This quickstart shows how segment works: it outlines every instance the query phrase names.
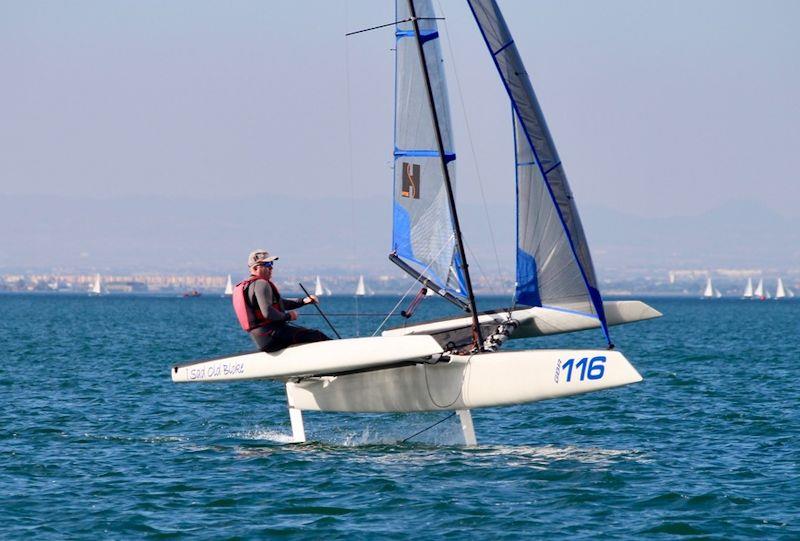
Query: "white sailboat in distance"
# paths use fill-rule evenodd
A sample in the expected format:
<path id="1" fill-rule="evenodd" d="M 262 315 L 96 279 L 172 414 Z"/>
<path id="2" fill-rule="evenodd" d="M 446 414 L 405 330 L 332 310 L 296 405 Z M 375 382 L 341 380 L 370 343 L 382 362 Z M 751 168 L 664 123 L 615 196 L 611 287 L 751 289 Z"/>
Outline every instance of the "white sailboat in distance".
<path id="1" fill-rule="evenodd" d="M 94 296 L 103 295 L 103 290 L 102 286 L 101 277 L 99 273 L 97 273 L 94 281 L 89 291 L 90 295 Z"/>
<path id="2" fill-rule="evenodd" d="M 206 382 L 268 378 L 285 382 L 294 441 L 305 441 L 302 410 L 361 412 L 457 411 L 465 443 L 476 444 L 470 409 L 526 403 L 611 388 L 642 381 L 642 377 L 612 342 L 609 327 L 658 317 L 662 314 L 641 301 L 603 301 L 589 247 L 565 172 L 514 40 L 495 0 L 467 0 L 468 5 L 495 66 L 512 109 L 516 175 L 504 181 L 516 183 L 516 243 L 516 289 L 513 304 L 479 312 L 473 291 L 453 189 L 456 157 L 439 33 L 432 0 L 397 0 L 395 21 L 395 107 L 393 167 L 393 229 L 390 259 L 419 283 L 456 305 L 461 315 L 384 330 L 378 336 L 341 339 L 293 346 L 274 353 L 254 352 L 172 366 L 171 373 L 174 382 Z M 500 351 L 504 341 L 598 328 L 603 338 L 594 349 L 520 349 Z"/>
<path id="3" fill-rule="evenodd" d="M 329 296 L 332 294 L 331 290 L 324 286 L 323 287 L 319 274 L 316 277 L 314 294 L 318 297 L 325 296 Z"/>
<path id="4" fill-rule="evenodd" d="M 715 298 L 715 291 L 713 287 L 711 278 L 708 276 L 706 283 L 702 296 L 703 299 L 708 299 Z"/>
<path id="5" fill-rule="evenodd" d="M 367 293 L 364 280 L 363 275 L 360 275 L 359 278 L 356 290 L 355 291 L 355 296 L 365 296 Z"/>
<path id="6" fill-rule="evenodd" d="M 748 277 L 746 286 L 742 296 L 745 299 L 752 299 L 753 297 L 753 289 L 752 278 Z"/>
<path id="7" fill-rule="evenodd" d="M 787 296 L 782 279 L 781 277 L 778 277 L 777 282 L 775 297 L 774 296 L 775 300 L 779 300 L 784 298 Z"/>
<path id="8" fill-rule="evenodd" d="M 760 300 L 764 300 L 766 298 L 765 296 L 765 292 L 764 288 L 763 279 L 759 279 L 759 280 L 753 294 L 754 294 L 754 297 Z"/>
<path id="9" fill-rule="evenodd" d="M 233 292 L 233 287 L 231 277 L 230 273 L 229 275 L 228 273 L 227 280 L 224 292 L 224 296 L 232 296 Z"/>

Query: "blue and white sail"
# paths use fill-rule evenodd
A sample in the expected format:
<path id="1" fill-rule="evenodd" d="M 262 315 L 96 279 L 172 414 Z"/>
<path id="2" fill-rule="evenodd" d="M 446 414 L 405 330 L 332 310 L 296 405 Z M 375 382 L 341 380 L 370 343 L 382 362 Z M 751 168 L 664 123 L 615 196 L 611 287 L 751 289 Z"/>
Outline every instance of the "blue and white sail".
<path id="1" fill-rule="evenodd" d="M 593 315 L 599 319 L 606 338 L 610 341 L 602 302 L 588 245 L 564 170 L 523 63 L 499 8 L 494 0 L 468 0 L 469 4 L 512 103 L 516 153 L 517 200 L 517 278 L 516 303 L 531 306 L 555 306 Z"/>
<path id="2" fill-rule="evenodd" d="M 397 256 L 412 264 L 418 271 L 441 287 L 462 298 L 466 295 L 466 287 L 461 263 L 463 259 L 458 252 L 443 170 L 442 159 L 446 164 L 452 184 L 455 178 L 455 155 L 446 80 L 435 14 L 430 0 L 413 0 L 428 73 L 430 78 L 434 103 L 444 149 L 444 157 L 439 153 L 434 123 L 434 115 L 426 89 L 414 26 L 410 19 L 410 10 L 406 0 L 398 0 L 396 6 L 396 49 L 393 232 L 392 250 Z"/>

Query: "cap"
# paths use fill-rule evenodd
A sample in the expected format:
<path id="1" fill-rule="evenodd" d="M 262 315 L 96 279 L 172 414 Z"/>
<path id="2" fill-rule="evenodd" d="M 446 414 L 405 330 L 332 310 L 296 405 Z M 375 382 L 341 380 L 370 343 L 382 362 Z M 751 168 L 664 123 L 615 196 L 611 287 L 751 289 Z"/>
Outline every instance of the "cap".
<path id="1" fill-rule="evenodd" d="M 252 267 L 260 263 L 274 261 L 279 259 L 279 257 L 270 255 L 269 252 L 263 249 L 256 249 L 249 254 L 248 261 L 248 267 Z"/>

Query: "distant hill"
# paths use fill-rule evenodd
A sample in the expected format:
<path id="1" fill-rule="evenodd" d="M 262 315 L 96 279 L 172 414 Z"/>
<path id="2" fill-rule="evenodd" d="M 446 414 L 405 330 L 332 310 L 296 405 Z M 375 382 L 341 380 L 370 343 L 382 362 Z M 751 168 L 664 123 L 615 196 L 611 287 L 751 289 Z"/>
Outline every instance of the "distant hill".
<path id="1" fill-rule="evenodd" d="M 800 268 L 800 221 L 787 219 L 756 202 L 748 203 L 738 202 L 721 206 L 702 215 L 661 218 L 642 218 L 606 209 L 587 207 L 583 212 L 585 228 L 597 260 L 612 266 L 629 265 L 647 268 L 673 268 L 678 267 L 701 268 L 732 267 L 765 268 Z"/>
<path id="2" fill-rule="evenodd" d="M 17 196 L 0 197 L 0 270 L 9 271 L 64 269 L 120 271 L 199 272 L 241 272 L 248 250 L 262 246 L 281 256 L 286 269 L 312 269 L 316 272 L 359 270 L 363 272 L 394 272 L 394 267 L 386 261 L 391 236 L 390 199 L 365 199 L 353 202 L 346 198 L 308 199 L 302 197 L 250 198 L 245 194 L 210 201 L 196 198 L 132 197 L 105 199 Z M 738 203 L 723 206 L 702 215 L 667 218 L 646 218 L 590 206 L 581 208 L 584 225 L 601 274 L 621 268 L 660 269 L 666 268 L 763 267 L 784 268 L 800 266 L 800 225 L 756 203 Z M 496 273 L 497 265 L 486 222 L 486 212 L 481 206 L 467 205 L 461 210 L 471 258 L 476 256 L 485 272 Z M 489 209 L 502 269 L 510 269 L 515 235 L 513 208 L 510 204 Z"/>

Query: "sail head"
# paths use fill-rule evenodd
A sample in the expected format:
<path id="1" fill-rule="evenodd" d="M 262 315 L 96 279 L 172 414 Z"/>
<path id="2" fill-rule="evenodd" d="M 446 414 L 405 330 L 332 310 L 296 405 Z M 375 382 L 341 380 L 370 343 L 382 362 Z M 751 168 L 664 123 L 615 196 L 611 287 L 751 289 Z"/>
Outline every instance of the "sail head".
<path id="1" fill-rule="evenodd" d="M 434 124 L 434 113 L 429 101 L 413 22 L 409 21 L 410 12 L 407 0 L 398 0 L 396 4 L 396 21 L 400 21 L 396 26 L 396 50 L 393 227 L 392 251 L 411 264 L 440 286 L 459 296 L 467 295 L 461 262 L 463 258 L 458 254 L 453 218 L 450 210 L 442 163 L 446 164 L 452 184 L 455 179 L 455 156 L 446 81 L 434 10 L 430 0 L 414 0 L 426 66 L 430 78 L 435 109 L 444 148 L 444 156 L 440 156 Z"/>

